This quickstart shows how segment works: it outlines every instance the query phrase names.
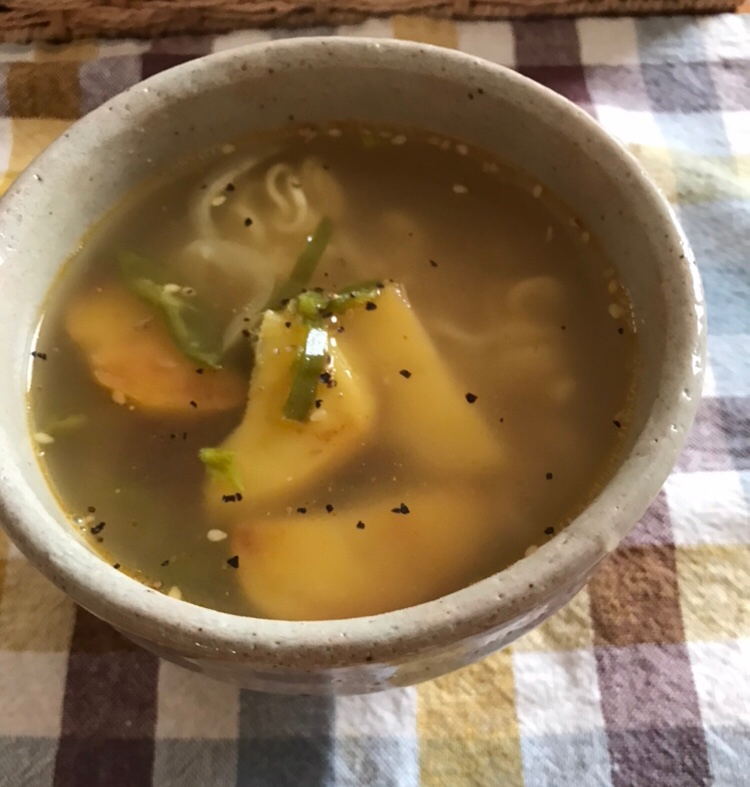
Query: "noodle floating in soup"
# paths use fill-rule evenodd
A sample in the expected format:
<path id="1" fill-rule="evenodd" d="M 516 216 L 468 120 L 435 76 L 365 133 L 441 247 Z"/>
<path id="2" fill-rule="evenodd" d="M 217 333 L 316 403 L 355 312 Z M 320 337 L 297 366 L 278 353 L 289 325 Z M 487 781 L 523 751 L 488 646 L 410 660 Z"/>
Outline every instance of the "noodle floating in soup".
<path id="1" fill-rule="evenodd" d="M 591 499 L 615 469 L 627 432 L 634 382 L 635 326 L 627 294 L 597 242 L 562 202 L 524 174 L 454 140 L 410 131 L 343 127 L 299 128 L 228 144 L 180 164 L 134 193 L 90 234 L 51 292 L 31 359 L 30 406 L 40 461 L 75 528 L 113 567 L 170 596 L 231 613 L 286 619 L 336 619 L 386 612 L 437 598 L 501 570 L 555 536 Z"/>

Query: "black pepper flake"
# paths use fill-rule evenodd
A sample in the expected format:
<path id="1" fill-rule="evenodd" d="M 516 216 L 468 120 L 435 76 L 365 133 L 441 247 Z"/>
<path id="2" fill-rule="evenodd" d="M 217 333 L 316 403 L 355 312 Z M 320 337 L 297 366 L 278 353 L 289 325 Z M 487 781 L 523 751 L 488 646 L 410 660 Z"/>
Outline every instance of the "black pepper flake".
<path id="1" fill-rule="evenodd" d="M 120 563 L 114 563 L 113 566 L 113 568 L 118 569 L 122 568 Z"/>
<path id="2" fill-rule="evenodd" d="M 392 513 L 401 514 L 409 514 L 410 510 L 406 504 L 402 502 L 399 506 L 392 509 L 391 510 Z"/>
<path id="3" fill-rule="evenodd" d="M 624 329 L 621 325 L 617 330 L 618 334 L 623 335 L 624 333 Z"/>
<path id="4" fill-rule="evenodd" d="M 285 327 L 288 328 L 290 328 L 292 324 L 290 321 L 286 321 L 285 323 Z"/>
<path id="5" fill-rule="evenodd" d="M 185 440 L 187 439 L 188 435 L 188 433 L 187 432 L 183 432 L 182 435 L 182 439 Z"/>
<path id="6" fill-rule="evenodd" d="M 237 502 L 238 502 L 242 501 L 243 497 L 243 495 L 239 492 L 238 492 L 234 494 Z"/>
<path id="7" fill-rule="evenodd" d="M 242 329 L 242 334 L 245 338 L 249 338 L 251 336 L 251 332 L 249 329 L 245 328 Z"/>
<path id="8" fill-rule="evenodd" d="M 344 332 L 344 326 L 339 326 L 337 330 L 337 333 L 341 333 Z"/>
<path id="9" fill-rule="evenodd" d="M 235 191 L 235 185 L 231 182 L 226 185 L 225 189 L 227 192 L 231 192 Z"/>
<path id="10" fill-rule="evenodd" d="M 399 371 L 399 374 L 405 378 L 408 379 L 412 376 L 410 371 L 406 369 L 403 369 Z"/>
<path id="11" fill-rule="evenodd" d="M 233 502 L 237 502 L 242 499 L 241 495 L 235 494 L 226 494 L 222 496 L 222 502 L 227 503 Z"/>
<path id="12" fill-rule="evenodd" d="M 481 88 L 477 88 L 477 92 L 479 95 L 483 95 L 484 94 L 484 90 Z"/>
<path id="13" fill-rule="evenodd" d="M 171 438 L 169 439 L 176 439 L 177 437 L 178 436 L 174 433 L 170 433 L 169 437 Z"/>
<path id="14" fill-rule="evenodd" d="M 193 400 L 192 399 L 189 403 L 191 407 L 196 408 L 198 407 L 197 402 L 196 402 Z"/>
<path id="15" fill-rule="evenodd" d="M 165 567 L 169 566 L 170 562 L 170 560 L 168 559 L 163 560 L 160 565 L 163 567 Z"/>
<path id="16" fill-rule="evenodd" d="M 373 302 L 372 301 L 368 301 L 365 305 L 365 309 L 368 311 L 372 311 L 377 309 L 377 305 Z"/>
<path id="17" fill-rule="evenodd" d="M 87 508 L 87 512 L 90 513 L 95 513 L 96 509 L 94 506 L 88 506 Z"/>
<path id="18" fill-rule="evenodd" d="M 546 535 L 553 535 L 555 531 L 554 527 L 549 527 L 545 528 L 544 533 Z"/>
<path id="19" fill-rule="evenodd" d="M 318 409 L 321 407 L 323 399 L 316 399 L 314 403 L 316 409 Z"/>
<path id="20" fill-rule="evenodd" d="M 325 506 L 327 512 L 329 513 L 333 512 L 334 508 L 334 506 L 330 503 Z"/>
<path id="21" fill-rule="evenodd" d="M 565 325 L 561 325 L 561 330 L 565 331 L 567 328 L 567 326 Z"/>
<path id="22" fill-rule="evenodd" d="M 430 258 L 429 263 L 433 268 L 437 268 L 438 267 L 438 263 L 435 260 L 431 259 Z"/>
<path id="23" fill-rule="evenodd" d="M 504 423 L 504 417 L 500 417 L 499 419 L 499 423 Z"/>
<path id="24" fill-rule="evenodd" d="M 320 381 L 327 385 L 331 382 L 332 378 L 329 372 L 323 372 L 320 376 Z"/>
<path id="25" fill-rule="evenodd" d="M 385 286 L 386 285 L 382 282 L 376 282 L 376 287 L 379 289 L 383 289 Z"/>
<path id="26" fill-rule="evenodd" d="M 285 298 L 281 300 L 280 303 L 281 306 L 285 306 L 289 304 L 290 300 L 289 298 Z M 303 292 L 305 291 L 304 289 Z"/>
<path id="27" fill-rule="evenodd" d="M 474 393 L 468 392 L 465 396 L 466 400 L 469 404 L 473 404 L 477 399 L 478 397 Z"/>
<path id="28" fill-rule="evenodd" d="M 244 225 L 247 227 L 249 227 L 253 224 L 253 220 L 249 217 L 246 217 L 244 221 Z"/>
<path id="29" fill-rule="evenodd" d="M 231 567 L 237 569 L 239 566 L 239 557 L 240 556 L 236 555 L 227 560 L 227 564 Z"/>
<path id="30" fill-rule="evenodd" d="M 619 429 L 622 425 L 620 421 L 615 419 L 614 421 L 613 419 L 613 424 Z"/>
<path id="31" fill-rule="evenodd" d="M 306 514 L 307 512 L 307 508 L 305 507 L 298 507 L 297 509 L 297 513 L 302 514 Z"/>
<path id="32" fill-rule="evenodd" d="M 106 524 L 105 522 L 101 522 L 91 528 L 90 532 L 95 535 L 97 535 L 105 528 Z"/>
<path id="33" fill-rule="evenodd" d="M 553 478 L 553 473 L 551 472 L 547 472 L 545 476 L 546 480 L 552 480 Z"/>
<path id="34" fill-rule="evenodd" d="M 197 375 L 198 373 L 199 375 L 204 373 L 204 369 L 202 368 L 198 368 L 195 370 Z"/>
<path id="35" fill-rule="evenodd" d="M 363 529 L 365 528 L 365 524 L 363 521 L 359 520 L 356 525 L 357 529 Z"/>
<path id="36" fill-rule="evenodd" d="M 47 354 L 43 352 L 33 351 L 32 350 L 31 355 L 31 356 L 37 359 L 42 360 L 47 360 Z"/>

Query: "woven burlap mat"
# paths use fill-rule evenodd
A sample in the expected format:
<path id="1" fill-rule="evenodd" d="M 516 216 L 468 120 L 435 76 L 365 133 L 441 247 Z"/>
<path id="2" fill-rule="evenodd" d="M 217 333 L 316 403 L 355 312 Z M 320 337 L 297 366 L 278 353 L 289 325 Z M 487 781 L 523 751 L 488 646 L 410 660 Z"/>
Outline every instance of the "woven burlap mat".
<path id="1" fill-rule="evenodd" d="M 369 17 L 402 14 L 418 14 L 465 20 L 494 19 L 529 16 L 596 15 L 718 12 L 735 8 L 742 0 L 6 0 L 0 7 L 0 41 L 21 43 L 32 41 L 58 41 L 94 37 L 151 37 L 175 34 L 221 33 L 244 28 L 265 27 L 335 26 L 360 22 Z"/>

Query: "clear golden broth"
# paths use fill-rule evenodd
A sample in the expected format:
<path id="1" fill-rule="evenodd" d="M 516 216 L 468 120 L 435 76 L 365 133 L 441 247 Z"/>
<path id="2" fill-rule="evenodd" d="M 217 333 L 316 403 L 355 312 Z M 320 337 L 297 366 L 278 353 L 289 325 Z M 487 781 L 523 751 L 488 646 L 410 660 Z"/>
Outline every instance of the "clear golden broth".
<path id="1" fill-rule="evenodd" d="M 481 499 L 480 513 L 487 535 L 471 560 L 439 592 L 460 588 L 513 563 L 557 533 L 588 502 L 616 467 L 626 432 L 634 382 L 635 335 L 629 301 L 601 247 L 563 203 L 520 172 L 455 142 L 417 132 L 343 127 L 315 132 L 304 129 L 245 139 L 186 161 L 135 192 L 92 232 L 51 291 L 35 348 L 48 358 L 33 358 L 29 395 L 33 433 L 43 433 L 39 459 L 72 523 L 108 562 L 164 593 L 176 587 L 186 601 L 242 615 L 268 614 L 243 592 L 242 572 L 253 572 L 252 559 L 233 569 L 226 561 L 235 554 L 232 538 L 210 542 L 206 533 L 221 526 L 204 502 L 205 469 L 196 457 L 199 447 L 219 445 L 242 419 L 242 407 L 213 416 L 159 417 L 113 400 L 112 394 L 93 381 L 87 364 L 64 329 L 64 314 L 75 294 L 117 280 L 116 250 L 131 250 L 174 266 L 175 282 L 193 287 L 227 322 L 252 294 L 252 283 L 239 286 L 230 271 L 204 263 L 191 245 L 201 231 L 190 218 L 218 168 L 269 155 L 257 171 L 239 175 L 210 210 L 212 244 L 235 243 L 248 248 L 248 265 L 270 265 L 280 279 L 289 271 L 313 222 L 285 234 L 268 229 L 275 208 L 262 188 L 260 175 L 278 161 L 296 168 L 311 156 L 318 162 L 305 179 L 306 194 L 334 221 L 334 237 L 317 270 L 313 285 L 335 289 L 365 278 L 400 282 L 462 391 L 478 396 L 473 404 L 502 450 L 503 461 L 467 479 L 448 465 L 422 468 L 388 436 L 389 424 L 380 422 L 349 461 L 255 511 L 255 517 L 301 517 L 296 508 L 353 507 L 375 498 L 396 506 L 421 490 L 450 488 L 460 498 Z M 250 359 L 241 347 L 232 360 L 249 382 Z M 55 434 L 55 425 L 68 416 L 85 416 L 85 423 Z M 395 379 L 379 379 L 374 390 L 376 400 Z M 326 571 L 325 558 L 310 553 L 310 562 Z"/>

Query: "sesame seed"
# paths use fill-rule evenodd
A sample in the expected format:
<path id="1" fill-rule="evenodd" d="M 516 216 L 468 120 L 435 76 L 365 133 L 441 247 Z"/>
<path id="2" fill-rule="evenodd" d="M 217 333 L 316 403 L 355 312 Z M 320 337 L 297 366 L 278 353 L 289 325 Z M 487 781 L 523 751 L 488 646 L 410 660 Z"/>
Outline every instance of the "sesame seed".
<path id="1" fill-rule="evenodd" d="M 180 600 L 183 598 L 183 594 L 178 586 L 173 586 L 168 592 L 168 596 L 174 599 Z"/>
<path id="2" fill-rule="evenodd" d="M 44 432 L 36 432 L 33 436 L 36 442 L 41 445 L 46 445 L 51 444 L 55 442 L 54 437 Z"/>
<path id="3" fill-rule="evenodd" d="M 113 390 L 111 396 L 112 400 L 119 405 L 126 405 L 126 398 L 123 392 L 117 390 Z"/>
<path id="4" fill-rule="evenodd" d="M 220 149 L 223 154 L 228 155 L 234 153 L 236 149 L 235 146 L 229 143 L 224 143 Z"/>
<path id="5" fill-rule="evenodd" d="M 211 200 L 211 204 L 214 208 L 220 206 L 226 202 L 226 196 L 222 194 L 215 197 Z"/>
<path id="6" fill-rule="evenodd" d="M 217 542 L 225 540 L 228 536 L 227 532 L 217 529 L 212 529 L 208 531 L 207 536 L 208 540 L 212 542 Z"/>
<path id="7" fill-rule="evenodd" d="M 391 143 L 394 145 L 401 145 L 405 144 L 407 140 L 406 136 L 402 135 L 397 135 L 391 138 Z"/>
<path id="8" fill-rule="evenodd" d="M 610 315 L 613 319 L 617 319 L 621 317 L 624 311 L 622 307 L 618 304 L 610 304 L 608 311 Z"/>
<path id="9" fill-rule="evenodd" d="M 539 547 L 535 545 L 530 545 L 525 551 L 524 556 L 527 557 L 531 556 L 533 554 L 537 551 L 538 551 Z"/>
<path id="10" fill-rule="evenodd" d="M 454 193 L 461 195 L 468 193 L 468 189 L 465 185 L 459 184 L 454 184 L 452 188 Z"/>
<path id="11" fill-rule="evenodd" d="M 538 184 L 533 187 L 532 192 L 532 196 L 537 199 L 541 197 L 543 190 L 541 185 Z"/>
<path id="12" fill-rule="evenodd" d="M 456 145 L 456 151 L 459 155 L 466 156 L 468 153 L 468 146 L 462 143 L 460 143 Z"/>

